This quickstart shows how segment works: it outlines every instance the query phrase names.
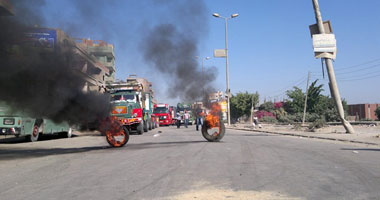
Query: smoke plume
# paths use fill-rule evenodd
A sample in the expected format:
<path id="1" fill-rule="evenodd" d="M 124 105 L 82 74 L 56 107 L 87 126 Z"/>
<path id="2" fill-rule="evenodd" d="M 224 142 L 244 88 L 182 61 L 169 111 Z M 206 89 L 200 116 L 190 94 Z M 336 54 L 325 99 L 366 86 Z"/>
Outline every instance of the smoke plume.
<path id="1" fill-rule="evenodd" d="M 16 16 L 0 16 L 0 23 L 1 30 L 0 35 L 0 102 L 7 104 L 14 111 L 24 113 L 31 117 L 40 118 L 46 118 L 58 122 L 66 121 L 72 124 L 82 125 L 108 116 L 110 107 L 108 95 L 103 95 L 91 92 L 82 92 L 85 82 L 78 72 L 72 69 L 76 59 L 76 55 L 72 48 L 63 48 L 57 47 L 53 50 L 33 47 L 29 45 L 24 45 L 26 38 L 26 33 L 30 32 L 32 24 L 40 24 L 42 21 L 40 17 L 34 14 L 39 12 L 31 9 L 38 9 L 37 5 L 42 5 L 43 1 L 20 1 L 15 1 L 14 6 L 16 10 Z"/>
<path id="2" fill-rule="evenodd" d="M 199 64 L 200 60 L 196 58 L 198 55 L 198 46 L 203 36 L 207 34 L 207 15 L 206 9 L 203 1 L 197 0 L 176 4 L 175 13 L 170 17 L 178 19 L 172 23 L 164 23 L 151 28 L 146 34 L 142 41 L 141 46 L 145 60 L 152 66 L 154 70 L 164 75 L 168 80 L 169 87 L 168 92 L 171 98 L 179 98 L 186 101 L 192 101 L 201 99 L 207 92 L 213 91 L 212 83 L 216 78 L 216 68 L 206 68 L 203 72 Z"/>

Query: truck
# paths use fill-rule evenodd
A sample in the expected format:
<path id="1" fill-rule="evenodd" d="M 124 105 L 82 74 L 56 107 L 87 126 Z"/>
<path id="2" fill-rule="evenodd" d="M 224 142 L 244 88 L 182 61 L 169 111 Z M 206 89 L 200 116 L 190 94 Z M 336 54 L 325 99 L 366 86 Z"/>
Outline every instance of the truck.
<path id="1" fill-rule="evenodd" d="M 180 112 L 181 116 L 182 116 L 181 119 L 181 123 L 184 123 L 183 115 L 185 110 L 189 113 L 190 116 L 189 121 L 189 125 L 192 125 L 195 121 L 194 116 L 192 112 L 192 104 L 190 103 L 178 103 L 177 106 L 177 111 Z"/>
<path id="2" fill-rule="evenodd" d="M 168 126 L 173 124 L 173 111 L 171 107 L 170 108 L 168 104 L 155 104 L 154 107 L 154 113 L 159 119 L 159 123 L 160 127 L 162 125 Z"/>
<path id="3" fill-rule="evenodd" d="M 0 105 L 0 135 L 19 137 L 23 137 L 27 140 L 25 141 L 34 142 L 39 140 L 41 134 L 56 134 L 62 136 L 60 137 L 65 137 L 70 138 L 72 135 L 72 130 L 67 122 L 56 123 L 51 120 L 47 119 L 39 118 L 34 118 L 27 115 L 21 112 L 13 112 L 11 108 L 2 102 Z"/>
<path id="4" fill-rule="evenodd" d="M 176 123 L 176 116 L 177 110 L 175 106 L 169 106 L 169 110 L 171 111 L 172 123 L 172 125 L 175 125 Z"/>
<path id="5" fill-rule="evenodd" d="M 107 90 L 111 96 L 111 102 L 112 108 L 111 115 L 117 117 L 120 123 L 124 126 L 129 130 L 134 130 L 138 132 L 136 133 L 141 135 L 142 133 L 155 128 L 155 118 L 153 112 L 153 91 L 149 89 L 149 84 L 144 84 L 144 81 L 139 80 L 137 77 L 131 76 L 126 81 L 122 81 L 110 83 L 107 86 Z"/>

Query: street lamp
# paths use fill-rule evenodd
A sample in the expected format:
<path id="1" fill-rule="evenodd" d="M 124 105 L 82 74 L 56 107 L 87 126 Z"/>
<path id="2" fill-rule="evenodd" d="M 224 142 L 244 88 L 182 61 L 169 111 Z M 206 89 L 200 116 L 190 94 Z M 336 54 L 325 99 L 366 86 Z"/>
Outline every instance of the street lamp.
<path id="1" fill-rule="evenodd" d="M 201 59 L 202 74 L 202 79 L 203 85 L 202 83 L 203 89 L 202 87 L 203 93 L 203 95 L 205 95 L 205 91 L 204 86 L 205 82 L 204 73 L 204 61 L 207 60 L 212 59 L 209 57 L 203 57 L 201 58 L 200 56 L 196 56 L 197 59 Z"/>
<path id="2" fill-rule="evenodd" d="M 221 16 L 217 13 L 213 13 L 213 16 L 219 18 L 221 18 L 225 20 L 225 47 L 226 65 L 226 81 L 227 89 L 226 87 L 227 99 L 227 111 L 228 125 L 232 124 L 231 123 L 230 116 L 230 91 L 229 86 L 228 69 L 228 41 L 227 26 L 227 22 L 228 20 L 239 16 L 237 13 L 233 14 L 229 17 L 225 17 Z"/>

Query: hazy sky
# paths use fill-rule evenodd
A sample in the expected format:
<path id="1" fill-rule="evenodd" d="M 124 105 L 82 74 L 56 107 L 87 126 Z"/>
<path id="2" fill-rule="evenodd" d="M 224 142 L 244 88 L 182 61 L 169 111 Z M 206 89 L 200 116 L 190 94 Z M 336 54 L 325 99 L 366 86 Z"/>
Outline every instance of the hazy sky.
<path id="1" fill-rule="evenodd" d="M 88 9 L 78 9 L 73 1 L 57 0 L 47 0 L 43 9 L 47 26 L 61 28 L 73 36 L 95 39 L 103 39 L 115 45 L 117 68 L 117 78 L 122 79 L 133 73 L 151 80 L 157 93 L 156 98 L 161 102 L 176 103 L 177 99 L 170 99 L 166 94 L 166 88 L 170 82 L 159 73 L 151 71 L 149 65 L 142 57 L 140 44 L 145 31 L 160 23 L 181 23 L 193 20 L 202 25 L 198 49 L 200 57 L 213 56 L 213 49 L 224 49 L 224 20 L 211 16 L 214 11 L 223 16 L 229 16 L 234 13 L 239 13 L 239 17 L 228 21 L 229 67 L 230 88 L 233 93 L 240 92 L 259 92 L 261 99 L 279 99 L 285 98 L 285 91 L 296 85 L 305 90 L 308 70 L 312 72 L 312 80 L 319 78 L 321 83 L 325 84 L 325 93 L 329 95 L 327 75 L 323 80 L 321 62 L 313 57 L 312 42 L 309 32 L 308 26 L 315 23 L 312 0 L 294 0 L 290 1 L 272 0 L 204 0 L 208 14 L 199 17 L 197 12 L 191 13 L 187 12 L 181 13 L 177 6 L 170 6 L 180 1 L 182 6 L 191 1 L 151 0 L 142 1 L 128 0 L 89 1 Z M 378 87 L 380 76 L 380 0 L 319 0 L 324 21 L 330 19 L 338 44 L 338 53 L 334 66 L 342 99 L 346 99 L 349 104 L 358 103 L 380 103 L 380 93 Z M 221 58 L 213 58 L 204 62 L 206 67 L 215 66 L 218 70 L 218 75 L 214 85 L 218 89 L 224 91 L 226 86 L 225 67 L 225 60 Z M 82 12 L 88 12 L 88 17 L 83 17 Z"/>

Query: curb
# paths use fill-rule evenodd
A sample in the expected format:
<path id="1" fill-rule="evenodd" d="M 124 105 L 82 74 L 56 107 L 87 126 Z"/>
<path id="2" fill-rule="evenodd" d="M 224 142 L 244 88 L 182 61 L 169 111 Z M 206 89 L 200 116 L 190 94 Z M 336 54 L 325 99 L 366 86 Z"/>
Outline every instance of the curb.
<path id="1" fill-rule="evenodd" d="M 373 145 L 380 146 L 380 144 L 376 143 L 366 142 L 353 140 L 345 139 L 332 138 L 319 136 L 311 136 L 294 133 L 284 133 L 269 131 L 265 131 L 255 130 L 244 128 L 234 128 L 228 127 L 227 129 L 239 130 L 244 131 L 249 131 L 253 132 L 266 133 L 280 135 L 289 136 L 302 137 L 307 138 L 318 139 L 334 141 L 347 142 L 359 144 Z"/>

